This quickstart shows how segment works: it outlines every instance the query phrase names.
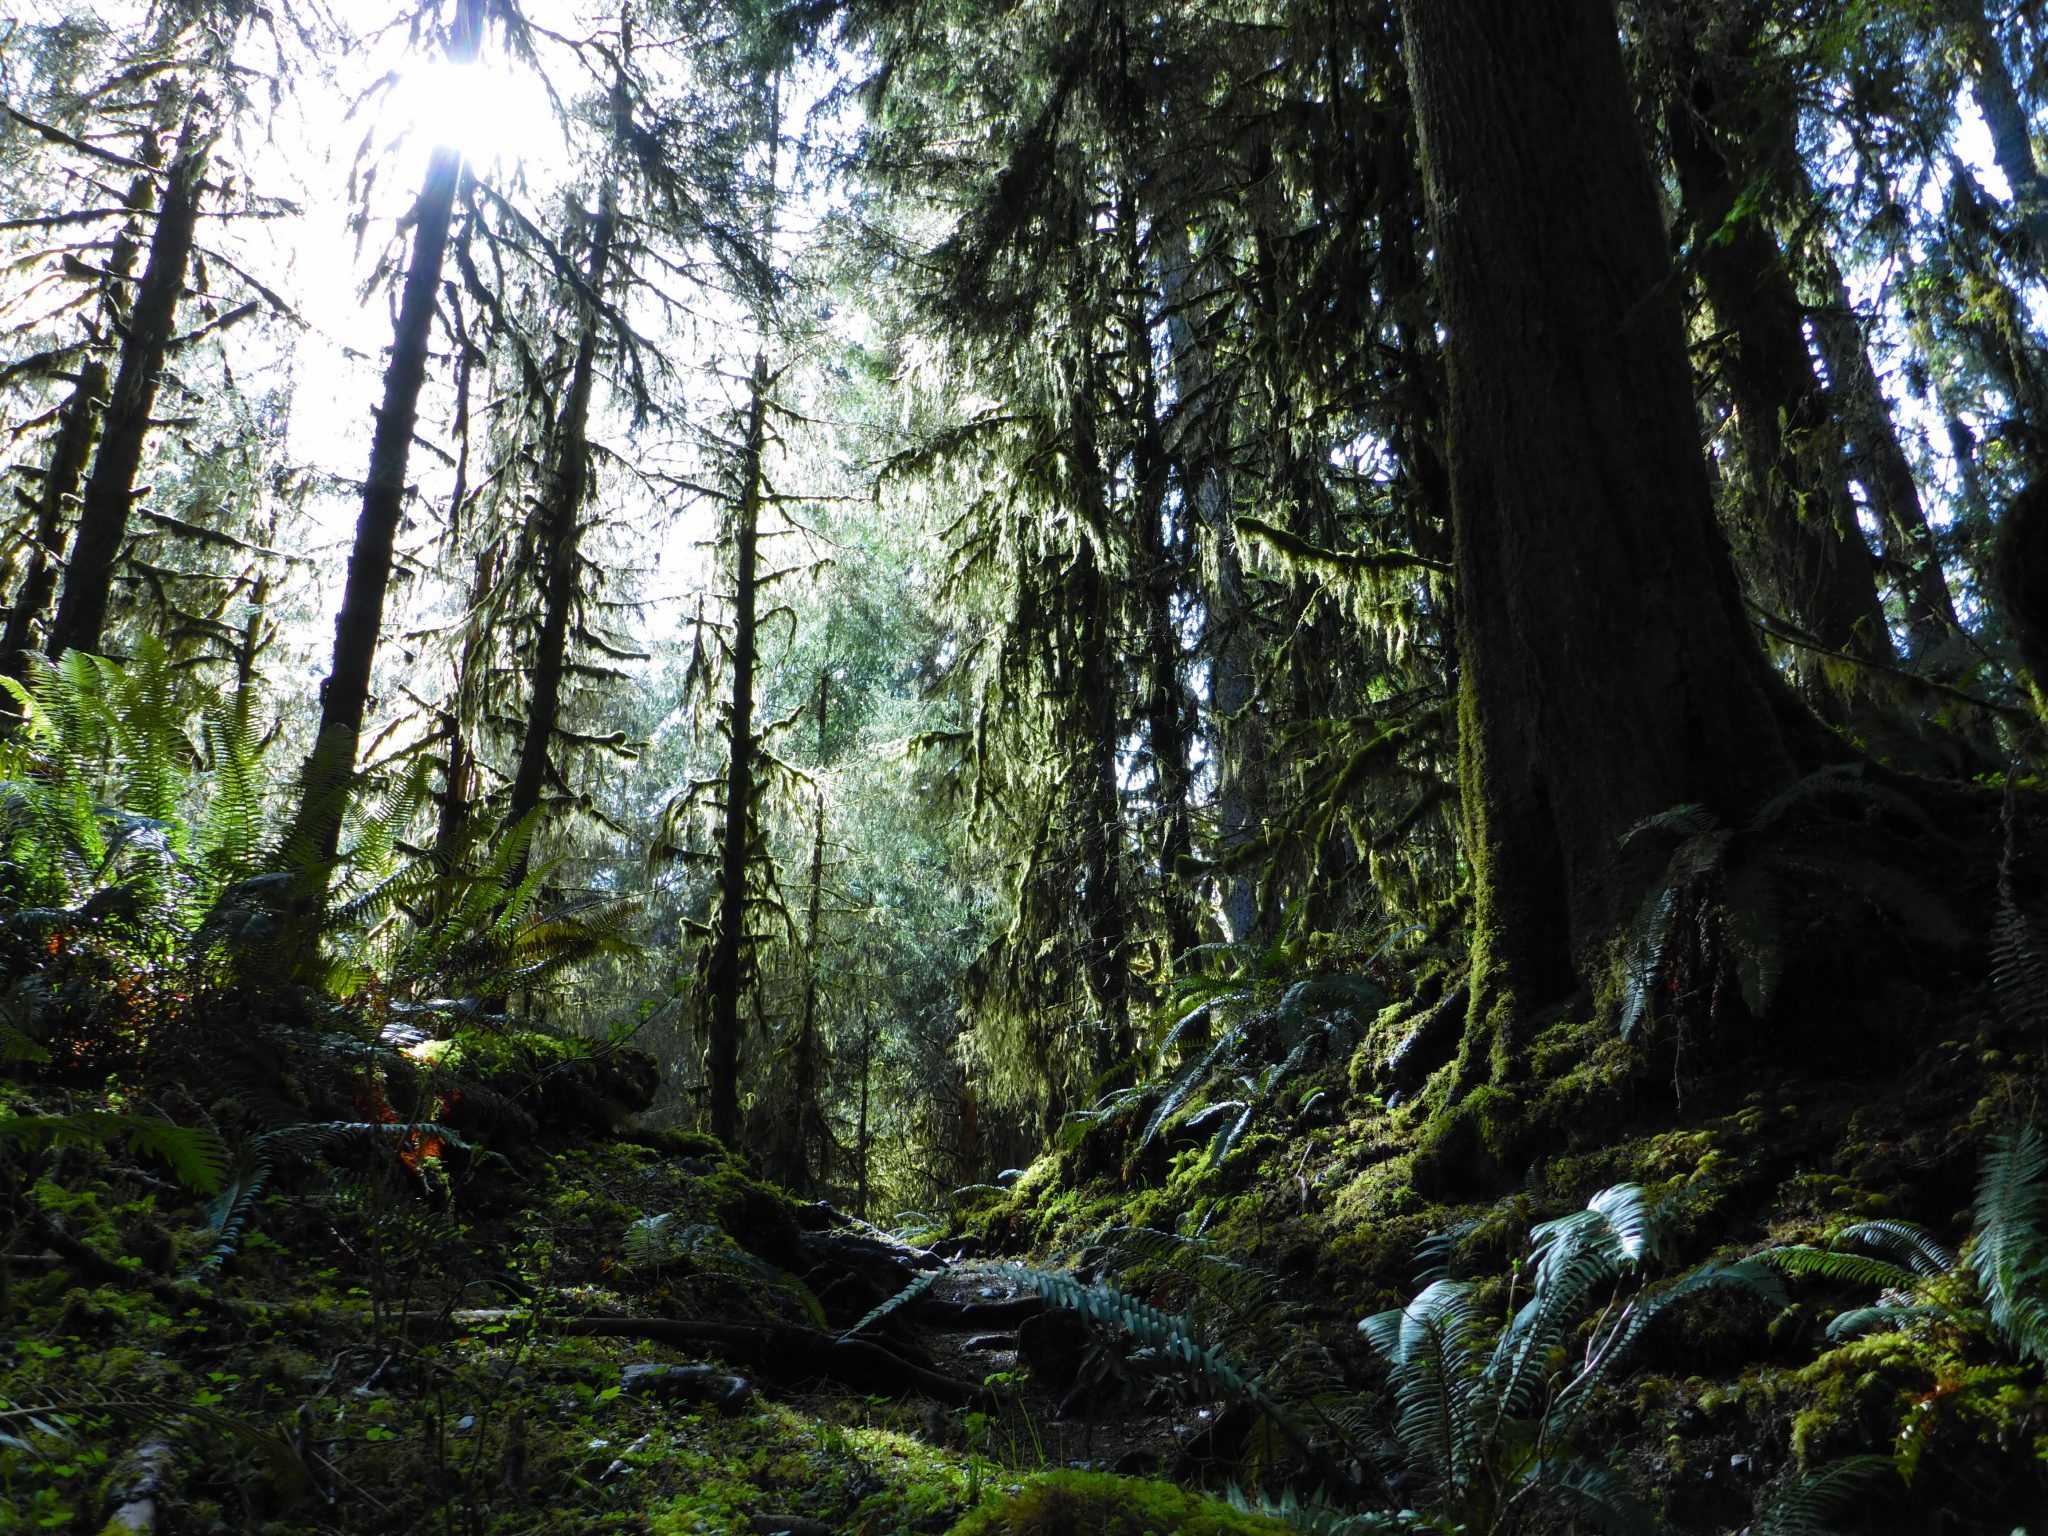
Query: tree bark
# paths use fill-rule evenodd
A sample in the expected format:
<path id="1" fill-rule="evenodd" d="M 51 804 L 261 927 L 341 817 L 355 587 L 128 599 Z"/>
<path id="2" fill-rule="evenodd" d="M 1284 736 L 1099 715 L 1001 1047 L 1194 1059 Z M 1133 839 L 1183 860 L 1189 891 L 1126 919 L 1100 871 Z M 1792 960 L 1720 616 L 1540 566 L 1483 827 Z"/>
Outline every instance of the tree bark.
<path id="1" fill-rule="evenodd" d="M 1122 718 L 1119 702 L 1122 659 L 1113 639 L 1110 591 L 1093 538 L 1108 530 L 1108 514 L 1093 395 L 1093 368 L 1079 368 L 1070 395 L 1071 492 L 1075 496 L 1081 525 L 1068 578 L 1075 624 L 1071 654 L 1057 659 L 1058 673 L 1068 676 L 1082 765 L 1072 796 L 1078 827 L 1082 878 L 1080 894 L 1090 992 L 1101 1017 L 1094 1069 L 1100 1077 L 1125 1060 L 1130 1052 L 1129 1005 L 1130 927 L 1122 876 L 1124 829 L 1118 763 Z M 1093 336 L 1083 321 L 1076 334 Z"/>
<path id="2" fill-rule="evenodd" d="M 537 509 L 543 578 L 543 617 L 535 655 L 532 689 L 506 815 L 507 829 L 515 828 L 540 806 L 549 775 L 551 750 L 559 716 L 580 572 L 580 517 L 589 486 L 588 420 L 604 294 L 616 220 L 612 190 L 607 185 L 592 227 L 577 348 L 567 389 L 555 425 L 542 505 Z"/>
<path id="3" fill-rule="evenodd" d="M 1690 92 L 1667 103 L 1667 128 L 1702 287 L 1727 341 L 1723 373 L 1735 406 L 1740 506 L 1734 521 L 1742 568 L 1757 584 L 1762 601 L 1831 651 L 1880 663 L 1896 659 L 1876 583 L 1876 564 L 1857 523 L 1836 422 L 1816 376 L 1804 333 L 1805 311 L 1774 235 L 1761 216 L 1736 213 L 1742 182 L 1713 133 L 1718 95 L 1692 60 Z M 1851 724 L 1858 716 L 1859 682 L 1830 675 L 1821 658 L 1803 652 L 1794 659 L 1793 672 L 1808 700 L 1838 724 Z"/>
<path id="4" fill-rule="evenodd" d="M 805 962 L 794 1063 L 794 1093 L 796 1108 L 794 1175 L 792 1186 L 802 1192 L 809 1192 L 823 1172 L 822 1154 L 826 1141 L 819 1091 L 821 1053 L 817 1025 L 820 984 L 820 952 L 827 823 L 827 802 L 822 778 L 816 788 L 811 858 L 807 884 Z M 816 704 L 817 763 L 821 775 L 825 760 L 830 674 L 828 669 L 819 674 Z"/>
<path id="5" fill-rule="evenodd" d="M 1621 848 L 1624 835 L 1645 817 L 1689 801 L 1738 817 L 1829 752 L 1832 740 L 1768 668 L 1745 619 L 1698 438 L 1690 374 L 1655 189 L 1627 99 L 1614 15 L 1608 0 L 1412 0 L 1403 10 L 1407 64 L 1420 130 L 1447 345 L 1450 463 L 1458 616 L 1462 782 L 1475 889 L 1473 995 L 1462 1078 L 1514 1075 L 1531 1014 L 1598 979 L 1650 876 Z"/>
<path id="6" fill-rule="evenodd" d="M 459 150 L 445 145 L 434 148 L 412 216 L 414 235 L 382 398 L 377 414 L 362 505 L 348 566 L 329 673 L 320 688 L 321 716 L 316 743 L 303 770 L 300 801 L 289 843 L 307 857 L 321 885 L 338 852 L 348 782 L 353 772 L 369 698 L 372 668 L 381 634 L 394 548 L 406 496 L 406 479 L 455 198 L 464 164 Z M 473 61 L 481 39 L 486 0 L 459 0 L 446 52 L 451 64 Z"/>
<path id="7" fill-rule="evenodd" d="M 758 655 L 757 619 L 759 518 L 764 496 L 764 460 L 771 381 L 765 351 L 760 351 L 753 366 L 745 431 L 740 489 L 734 508 L 733 544 L 735 560 L 731 690 L 727 716 L 729 754 L 720 845 L 719 912 L 705 978 L 707 1002 L 707 1071 L 711 1133 L 732 1148 L 739 1136 L 738 1065 L 741 996 L 746 972 L 747 881 L 756 825 L 754 813 L 756 741 L 753 729 L 754 689 Z"/>
<path id="8" fill-rule="evenodd" d="M 52 597 L 65 547 L 64 515 L 67 502 L 78 496 L 109 381 L 105 364 L 95 357 L 85 360 L 73 391 L 61 410 L 57 434 L 34 508 L 35 517 L 32 546 L 0 644 L 0 673 L 25 683 L 36 624 Z"/>
<path id="9" fill-rule="evenodd" d="M 169 168 L 144 271 L 126 326 L 112 389 L 103 417 L 101 441 L 85 484 L 73 545 L 44 649 L 53 660 L 71 649 L 99 652 L 116 565 L 136 494 L 135 480 L 148 435 L 168 347 L 175 332 L 176 310 L 185 290 L 208 151 L 201 121 L 206 106 L 198 102 L 188 113 L 177 152 Z"/>
<path id="10" fill-rule="evenodd" d="M 1129 365 L 1139 385 L 1131 499 L 1135 551 L 1140 559 L 1145 633 L 1145 724 L 1153 771 L 1154 813 L 1159 823 L 1157 831 L 1159 895 L 1164 922 L 1168 966 L 1175 967 L 1201 942 L 1185 867 L 1193 855 L 1193 776 L 1189 745 L 1187 693 L 1182 674 L 1182 647 L 1174 608 L 1184 589 L 1168 528 L 1170 463 L 1162 436 L 1157 376 L 1152 360 L 1151 325 L 1141 309 L 1127 329 Z M 1143 274 L 1138 262 L 1132 260 L 1134 280 Z"/>

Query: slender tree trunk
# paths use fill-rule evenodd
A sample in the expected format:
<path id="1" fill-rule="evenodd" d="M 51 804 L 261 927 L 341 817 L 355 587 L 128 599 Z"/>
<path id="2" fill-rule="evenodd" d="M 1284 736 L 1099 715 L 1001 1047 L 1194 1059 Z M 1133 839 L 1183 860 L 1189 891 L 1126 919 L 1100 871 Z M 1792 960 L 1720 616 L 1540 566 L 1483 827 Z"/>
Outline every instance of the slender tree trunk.
<path id="1" fill-rule="evenodd" d="M 0 645 L 0 673 L 19 681 L 26 681 L 35 625 L 54 593 L 65 544 L 64 514 L 67 504 L 79 493 L 109 381 L 104 362 L 90 357 L 83 364 L 75 388 L 60 412 L 58 431 L 35 504 L 33 542 Z"/>
<path id="2" fill-rule="evenodd" d="M 1083 879 L 1080 893 L 1090 989 L 1101 1016 L 1096 1067 L 1099 1076 L 1127 1059 L 1132 1046 L 1129 1023 L 1130 924 L 1121 871 L 1124 832 L 1118 762 L 1122 720 L 1119 701 L 1122 659 L 1113 636 L 1111 592 L 1090 534 L 1081 532 L 1068 580 L 1077 621 L 1073 655 L 1066 658 L 1083 762 L 1076 794 Z M 1099 533 L 1109 526 L 1092 390 L 1092 369 L 1082 368 L 1071 393 L 1069 429 L 1073 490 L 1083 524 Z"/>
<path id="3" fill-rule="evenodd" d="M 1728 340 L 1723 371 L 1734 402 L 1739 450 L 1740 509 L 1735 521 L 1743 569 L 1756 580 L 1763 602 L 1830 650 L 1878 663 L 1895 656 L 1876 583 L 1876 562 L 1864 541 L 1848 486 L 1839 432 L 1812 365 L 1804 331 L 1806 313 L 1775 237 L 1762 217 L 1750 216 L 1728 223 L 1743 187 L 1710 128 L 1717 101 L 1711 85 L 1697 81 L 1689 99 L 1670 102 L 1666 113 L 1672 153 L 1706 298 Z M 1857 679 L 1837 680 L 1822 658 L 1803 652 L 1794 658 L 1794 673 L 1809 701 L 1838 723 L 1850 724 L 1859 714 Z"/>
<path id="4" fill-rule="evenodd" d="M 207 110 L 203 100 L 189 110 L 177 152 L 169 168 L 144 271 L 127 323 L 111 393 L 104 413 L 101 441 L 83 490 L 75 538 L 44 649 L 53 660 L 71 649 L 99 652 L 118 557 L 126 535 L 140 464 L 190 262 L 200 193 L 208 158 L 202 121 Z"/>
<path id="5" fill-rule="evenodd" d="M 1983 0 L 1946 0 L 1944 7 L 1949 28 L 1967 52 L 1973 77 L 1973 94 L 1988 131 L 1995 162 L 2011 190 L 2016 218 L 2031 247 L 2035 274 L 2048 281 L 2048 178 L 2034 152 L 2029 115 L 2023 103 Z"/>
<path id="6" fill-rule="evenodd" d="M 290 842 L 309 856 L 320 883 L 337 855 L 349 777 L 353 772 L 370 695 L 372 667 L 381 634 L 395 543 L 404 507 L 408 466 L 462 162 L 458 149 L 440 145 L 433 151 L 413 213 L 413 240 L 381 403 L 377 412 L 362 507 L 348 566 L 329 674 L 322 684 L 320 730 L 303 772 L 300 801 Z M 474 60 L 481 40 L 486 0 L 459 0 L 447 48 L 447 59 L 458 65 Z"/>
<path id="7" fill-rule="evenodd" d="M 1648 815 L 1692 802 L 1738 817 L 1830 750 L 1832 740 L 1771 673 L 1745 620 L 1698 438 L 1689 367 L 1653 179 L 1636 134 L 1610 0 L 1410 0 L 1403 10 L 1407 65 L 1418 116 L 1447 338 L 1450 464 L 1461 667 L 1461 763 L 1475 893 L 1473 1002 L 1463 1077 L 1513 1075 L 1532 1012 L 1601 977 L 1608 953 L 1652 876 L 1623 849 L 1624 834 Z"/>
<path id="8" fill-rule="evenodd" d="M 753 729 L 754 692 L 758 655 L 757 613 L 759 520 L 765 492 L 765 453 L 771 380 L 765 351 L 760 351 L 753 365 L 738 497 L 734 509 L 733 545 L 735 556 L 731 692 L 727 711 L 728 761 L 720 847 L 719 910 L 706 974 L 707 1060 L 711 1132 L 728 1146 L 737 1146 L 739 1131 L 738 1064 L 741 1001 L 746 975 L 746 931 L 750 855 L 756 832 L 754 783 L 757 744 Z"/>
<path id="9" fill-rule="evenodd" d="M 475 556 L 465 634 L 457 660 L 454 692 L 444 712 L 448 751 L 437 815 L 433 857 L 444 873 L 457 870 L 470 849 L 476 796 L 474 787 L 478 766 L 472 735 L 473 707 L 487 661 L 487 627 L 483 615 L 498 578 L 498 544 L 485 545 Z"/>
<path id="10" fill-rule="evenodd" d="M 536 648 L 531 696 L 507 809 L 507 826 L 515 827 L 540 806 L 549 775 L 551 750 L 561 708 L 561 691 L 569 659 L 569 639 L 579 590 L 581 509 L 588 491 L 590 462 L 587 429 L 604 295 L 616 219 L 613 193 L 607 185 L 592 230 L 577 348 L 567 389 L 555 426 L 544 498 L 537 512 L 544 586 L 542 624 Z"/>
<path id="11" fill-rule="evenodd" d="M 828 805 L 822 780 L 817 786 L 806 907 L 805 964 L 794 1065 L 794 1092 L 797 1115 L 796 1135 L 795 1188 L 808 1192 L 823 1175 L 822 1155 L 825 1142 L 819 1093 L 820 1059 L 817 1018 L 820 984 L 820 951 Z M 822 671 L 818 681 L 816 708 L 817 760 L 822 774 L 825 755 L 829 698 L 829 671 Z M 814 1148 L 820 1156 L 813 1162 Z"/>
<path id="12" fill-rule="evenodd" d="M 873 1052 L 877 1029 L 871 1012 L 863 1026 L 861 1039 L 860 1080 L 856 1134 L 856 1213 L 865 1221 L 869 1212 L 870 1125 Z"/>
<path id="13" fill-rule="evenodd" d="M 1925 514 L 1916 477 L 1897 434 L 1892 414 L 1870 355 L 1867 337 L 1832 252 L 1817 240 L 1825 303 L 1813 312 L 1814 331 L 1829 378 L 1828 397 L 1844 427 L 1852 473 L 1864 486 L 1880 529 L 1886 562 L 1894 573 L 1904 609 L 1909 661 L 1936 657 L 1961 631 L 1935 539 Z M 1957 669 L 1951 664 L 1938 667 L 1938 676 L 1953 677 Z"/>
<path id="14" fill-rule="evenodd" d="M 1142 562 L 1145 639 L 1145 724 L 1152 761 L 1158 834 L 1159 890 L 1169 966 L 1175 966 L 1200 943 L 1195 906 L 1184 866 L 1192 859 L 1193 778 L 1187 722 L 1189 714 L 1175 601 L 1185 594 L 1167 522 L 1170 463 L 1161 431 L 1158 383 L 1152 359 L 1151 327 L 1141 307 L 1128 329 L 1128 363 L 1139 385 L 1131 504 L 1136 522 L 1134 546 Z M 1131 264 L 1134 281 L 1143 274 L 1134 252 Z"/>

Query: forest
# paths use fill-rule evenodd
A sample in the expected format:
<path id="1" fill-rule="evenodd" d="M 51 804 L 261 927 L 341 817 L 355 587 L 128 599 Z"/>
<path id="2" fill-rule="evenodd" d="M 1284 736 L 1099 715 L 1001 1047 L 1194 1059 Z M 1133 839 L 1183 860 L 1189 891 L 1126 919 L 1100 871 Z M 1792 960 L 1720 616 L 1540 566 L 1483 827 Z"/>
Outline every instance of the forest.
<path id="1" fill-rule="evenodd" d="M 7 0 L 0 54 L 0 1532 L 860 1536 L 1780 1536 L 2048 1531 L 2048 3 L 2016 0 Z"/>

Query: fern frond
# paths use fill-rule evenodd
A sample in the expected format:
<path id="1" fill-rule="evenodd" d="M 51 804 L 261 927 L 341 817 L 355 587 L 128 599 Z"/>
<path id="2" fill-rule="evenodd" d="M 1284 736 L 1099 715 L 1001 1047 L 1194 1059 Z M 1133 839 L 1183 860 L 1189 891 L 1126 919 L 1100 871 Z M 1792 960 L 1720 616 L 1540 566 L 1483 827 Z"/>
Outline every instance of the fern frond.
<path id="1" fill-rule="evenodd" d="M 1979 1179 L 1970 1262 L 1985 1295 L 1992 1322 L 2022 1357 L 2048 1363 L 2048 1200 L 2048 1148 L 2035 1125 L 2027 1124 L 1999 1132 L 1993 1139 Z"/>
<path id="2" fill-rule="evenodd" d="M 1893 1458 L 1876 1454 L 1837 1459 L 1813 1471 L 1771 1502 L 1756 1526 L 1757 1536 L 1833 1536 L 1832 1518 L 1877 1480 L 1897 1471 Z"/>
<path id="3" fill-rule="evenodd" d="M 1873 1218 L 1851 1224 L 1836 1234 L 1832 1242 L 1837 1246 L 1852 1243 L 1860 1244 L 1927 1279 L 1953 1270 L 1958 1261 L 1957 1255 L 1917 1224 L 1889 1218 Z"/>
<path id="4" fill-rule="evenodd" d="M 216 1195 L 226 1174 L 226 1152 L 218 1136 L 208 1128 L 180 1126 L 158 1118 L 105 1111 L 87 1111 L 64 1115 L 12 1115 L 0 1117 L 0 1144 L 12 1142 L 32 1149 L 57 1144 L 94 1146 L 122 1142 L 131 1155 L 149 1155 L 163 1160 L 181 1182 L 197 1194 Z"/>
<path id="5" fill-rule="evenodd" d="M 1771 1248 L 1756 1254 L 1757 1259 L 1793 1274 L 1815 1276 L 1846 1283 L 1875 1286 L 1887 1290 L 1907 1290 L 1917 1281 L 1914 1272 L 1891 1262 L 1871 1255 L 1847 1253 L 1804 1245 Z"/>
<path id="6" fill-rule="evenodd" d="M 1649 1509 L 1629 1493 L 1609 1470 L 1582 1459 L 1550 1460 L 1537 1463 L 1528 1474 L 1530 1480 L 1541 1484 L 1548 1493 L 1562 1496 L 1561 1500 L 1577 1517 L 1577 1521 L 1613 1536 L 1648 1536 L 1659 1529 Z"/>
<path id="7" fill-rule="evenodd" d="M 946 1271 L 942 1269 L 933 1269 L 921 1273 L 902 1289 L 873 1308 L 843 1332 L 841 1338 L 850 1338 L 861 1333 L 929 1292 Z"/>

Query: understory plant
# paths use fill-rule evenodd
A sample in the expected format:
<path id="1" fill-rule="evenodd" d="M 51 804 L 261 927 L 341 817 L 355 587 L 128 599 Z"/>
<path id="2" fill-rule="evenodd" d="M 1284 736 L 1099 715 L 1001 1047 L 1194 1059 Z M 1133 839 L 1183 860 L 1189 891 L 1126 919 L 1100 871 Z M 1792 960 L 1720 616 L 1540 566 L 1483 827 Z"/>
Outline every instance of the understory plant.
<path id="1" fill-rule="evenodd" d="M 1582 1433 L 1601 1389 L 1617 1380 L 1630 1349 L 1659 1314 L 1706 1291 L 1734 1287 L 1775 1297 L 1782 1289 L 1770 1268 L 1753 1261 L 1707 1263 L 1654 1287 L 1645 1278 L 1664 1248 L 1659 1211 L 1639 1185 L 1621 1184 L 1597 1193 L 1584 1210 L 1533 1228 L 1531 1261 L 1511 1275 L 1507 1322 L 1494 1330 L 1473 1282 L 1437 1277 L 1406 1306 L 1375 1314 L 1358 1327 L 1387 1368 L 1403 1489 L 1419 1488 L 1417 1528 L 1493 1533 L 1572 1521 L 1616 1531 L 1652 1529 L 1651 1515 L 1583 1444 Z"/>

